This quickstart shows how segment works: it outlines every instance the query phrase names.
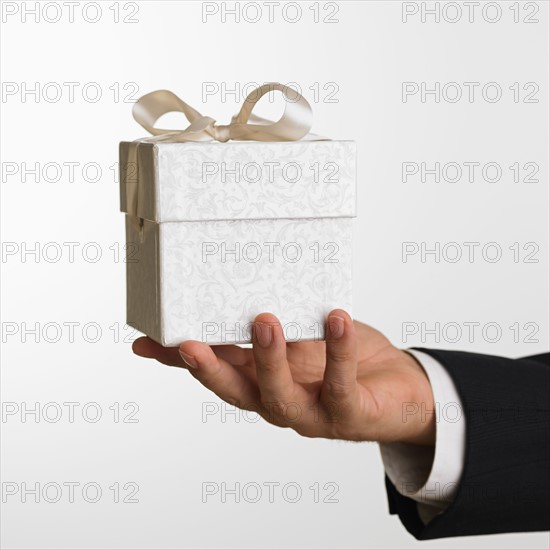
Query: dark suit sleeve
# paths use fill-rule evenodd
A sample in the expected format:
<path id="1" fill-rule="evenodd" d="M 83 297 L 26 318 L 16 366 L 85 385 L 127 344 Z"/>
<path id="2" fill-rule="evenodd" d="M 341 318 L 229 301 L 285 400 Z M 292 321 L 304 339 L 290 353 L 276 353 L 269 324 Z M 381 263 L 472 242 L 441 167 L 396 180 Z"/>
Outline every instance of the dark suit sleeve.
<path id="1" fill-rule="evenodd" d="M 466 448 L 463 474 L 453 502 L 446 510 L 425 526 L 419 518 L 415 501 L 401 495 L 386 477 L 386 484 L 390 513 L 397 514 L 408 531 L 419 540 L 459 536 L 511 532 L 542 531 L 550 528 L 550 353 L 516 360 L 470 353 L 418 348 L 440 362 L 453 379 L 460 397 L 466 421 Z"/>

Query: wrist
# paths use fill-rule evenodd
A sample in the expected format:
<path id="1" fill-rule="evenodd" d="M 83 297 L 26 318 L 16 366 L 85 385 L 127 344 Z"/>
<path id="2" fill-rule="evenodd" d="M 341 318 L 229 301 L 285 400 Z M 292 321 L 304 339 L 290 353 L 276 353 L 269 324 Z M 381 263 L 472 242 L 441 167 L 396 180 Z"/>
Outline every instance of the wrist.
<path id="1" fill-rule="evenodd" d="M 435 446 L 435 425 L 436 421 L 435 410 L 435 403 L 431 385 L 428 377 L 420 362 L 411 354 L 401 349 L 402 359 L 404 367 L 409 373 L 410 380 L 409 384 L 408 401 L 403 403 L 402 412 L 402 420 L 405 425 L 404 436 L 401 440 L 403 442 L 431 446 Z"/>

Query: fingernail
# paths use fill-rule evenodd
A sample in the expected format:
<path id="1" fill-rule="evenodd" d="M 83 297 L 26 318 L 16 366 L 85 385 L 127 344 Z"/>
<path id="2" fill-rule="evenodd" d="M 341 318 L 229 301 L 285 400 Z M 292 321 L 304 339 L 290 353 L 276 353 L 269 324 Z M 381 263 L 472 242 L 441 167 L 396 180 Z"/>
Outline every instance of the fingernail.
<path id="1" fill-rule="evenodd" d="M 272 341 L 272 328 L 270 325 L 263 323 L 255 323 L 254 328 L 254 333 L 256 342 L 262 347 L 265 348 L 269 347 Z"/>
<path id="2" fill-rule="evenodd" d="M 198 367 L 198 364 L 194 356 L 187 354 L 180 350 L 179 351 L 180 355 L 185 363 L 190 367 L 194 369 Z"/>
<path id="3" fill-rule="evenodd" d="M 338 339 L 342 337 L 344 332 L 344 328 L 345 322 L 343 318 L 335 315 L 328 316 L 327 327 L 328 336 L 334 339 Z"/>

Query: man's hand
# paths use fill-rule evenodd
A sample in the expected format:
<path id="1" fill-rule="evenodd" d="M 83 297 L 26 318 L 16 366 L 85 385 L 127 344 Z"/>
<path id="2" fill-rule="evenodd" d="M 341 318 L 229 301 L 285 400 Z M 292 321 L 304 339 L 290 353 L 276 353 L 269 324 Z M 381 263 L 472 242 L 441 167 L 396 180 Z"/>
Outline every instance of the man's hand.
<path id="1" fill-rule="evenodd" d="M 253 349 L 247 349 L 232 345 L 209 346 L 198 341 L 186 341 L 177 348 L 165 348 L 148 338 L 140 338 L 133 343 L 133 350 L 138 355 L 155 359 L 167 365 L 187 368 L 195 378 L 225 401 L 240 408 L 257 412 L 270 423 L 283 427 L 290 427 L 303 436 L 333 438 L 358 441 L 403 442 L 433 446 L 435 437 L 434 402 L 429 382 L 422 368 L 411 355 L 395 347 L 378 331 L 362 323 L 354 322 L 344 310 L 332 310 L 326 322 L 326 341 L 286 343 L 280 323 L 274 315 L 267 313 L 259 314 L 254 323 Z"/>

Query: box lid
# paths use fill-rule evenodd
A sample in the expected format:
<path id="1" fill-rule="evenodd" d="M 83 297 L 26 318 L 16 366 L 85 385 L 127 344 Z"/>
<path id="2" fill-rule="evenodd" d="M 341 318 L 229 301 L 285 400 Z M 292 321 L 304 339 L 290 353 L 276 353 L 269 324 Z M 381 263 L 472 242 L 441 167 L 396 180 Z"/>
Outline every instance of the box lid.
<path id="1" fill-rule="evenodd" d="M 121 211 L 159 223 L 166 222 L 280 218 L 354 217 L 356 213 L 356 149 L 354 141 L 303 141 L 271 142 L 231 141 L 227 143 L 209 142 L 192 142 L 176 143 L 140 140 L 120 143 L 120 175 Z"/>

